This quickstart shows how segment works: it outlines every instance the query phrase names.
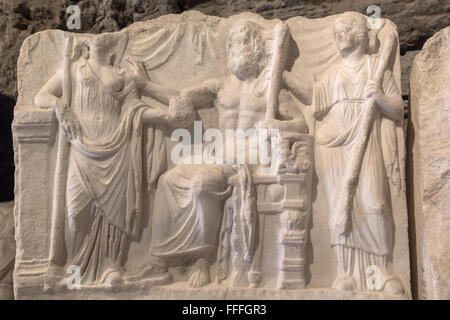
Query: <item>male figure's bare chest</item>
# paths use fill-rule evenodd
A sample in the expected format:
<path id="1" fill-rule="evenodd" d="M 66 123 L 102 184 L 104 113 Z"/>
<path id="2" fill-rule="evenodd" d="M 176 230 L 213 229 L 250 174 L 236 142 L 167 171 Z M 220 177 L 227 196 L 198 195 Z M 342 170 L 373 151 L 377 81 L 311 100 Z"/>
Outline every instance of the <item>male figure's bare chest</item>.
<path id="1" fill-rule="evenodd" d="M 229 81 L 225 81 L 225 82 L 218 94 L 216 104 L 219 112 L 225 115 L 229 113 L 245 116 L 252 114 L 264 113 L 266 105 L 264 95 L 260 96 L 257 95 L 254 83 L 248 83 L 237 81 Z"/>

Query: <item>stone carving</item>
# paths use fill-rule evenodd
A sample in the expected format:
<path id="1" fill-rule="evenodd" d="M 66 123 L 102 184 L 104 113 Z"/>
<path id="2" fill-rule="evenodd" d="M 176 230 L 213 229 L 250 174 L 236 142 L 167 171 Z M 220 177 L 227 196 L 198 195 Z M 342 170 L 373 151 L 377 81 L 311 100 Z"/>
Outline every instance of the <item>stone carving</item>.
<path id="1" fill-rule="evenodd" d="M 337 47 L 341 56 L 312 87 L 287 72 L 286 76 L 293 92 L 300 89 L 299 99 L 304 99 L 306 104 L 311 103 L 316 124 L 316 163 L 319 179 L 324 184 L 328 200 L 332 246 L 334 247 L 338 263 L 337 277 L 333 286 L 341 291 L 368 290 L 366 270 L 373 265 L 380 269 L 383 276 L 381 287 L 385 288 L 390 294 L 403 294 L 403 288 L 400 280 L 392 276 L 391 258 L 393 246 L 393 230 L 392 211 L 389 198 L 388 176 L 396 182 L 400 179 L 389 175 L 399 175 L 398 168 L 393 168 L 389 173 L 390 166 L 398 165 L 397 150 L 383 150 L 383 146 L 389 143 L 396 145 L 396 134 L 394 122 L 403 118 L 403 101 L 391 71 L 387 67 L 395 36 L 392 30 L 380 50 L 380 55 L 369 55 L 376 43 L 369 33 L 366 18 L 355 13 L 345 13 L 334 22 L 334 31 Z M 384 127 L 382 122 L 389 122 Z"/>
<path id="2" fill-rule="evenodd" d="M 142 210 L 141 202 L 143 173 L 142 128 L 144 123 L 165 123 L 169 116 L 155 104 L 149 106 L 140 99 L 139 88 L 152 95 L 151 83 L 139 87 L 147 77 L 146 71 L 139 62 L 131 62 L 132 70 L 121 69 L 108 63 L 114 53 L 115 42 L 124 41 L 118 36 L 102 36 L 83 40 L 73 46 L 73 37 L 68 36 L 64 66 L 51 77 L 35 97 L 35 106 L 54 108 L 60 127 L 57 158 L 50 244 L 49 277 L 55 277 L 60 270 L 53 270 L 64 265 L 61 260 L 64 253 L 63 210 L 67 208 L 68 229 L 70 238 L 66 256 L 68 263 L 79 267 L 82 281 L 90 284 L 101 283 L 116 285 L 122 282 L 121 267 L 127 254 L 128 238 L 136 236 L 140 229 Z M 159 149 L 160 143 L 155 127 L 151 127 L 154 141 L 149 141 L 155 148 L 147 152 L 146 157 L 154 157 L 156 161 L 164 161 L 164 154 Z M 148 178 L 157 177 L 165 165 L 149 162 L 151 169 L 148 173 Z M 160 88 L 160 97 L 168 93 L 171 89 Z"/>
<path id="3" fill-rule="evenodd" d="M 411 133 L 413 152 L 410 174 L 414 176 L 414 190 L 410 191 L 414 193 L 414 216 L 416 221 L 419 280 L 419 299 L 450 299 L 450 275 L 449 271 L 450 257 L 447 249 L 449 241 L 448 233 L 449 223 L 448 217 L 449 207 L 449 169 L 450 165 L 449 142 L 449 115 L 448 102 L 450 98 L 448 87 L 450 71 L 448 63 L 450 56 L 450 27 L 440 31 L 426 42 L 422 50 L 414 60 L 411 77 L 411 121 L 407 130 Z"/>
<path id="4" fill-rule="evenodd" d="M 15 293 L 18 298 L 86 297 L 139 298 L 362 298 L 409 298 L 409 282 L 404 191 L 394 192 L 402 183 L 402 119 L 397 36 L 394 26 L 384 19 L 382 30 L 368 32 L 365 17 L 354 12 L 312 21 L 299 17 L 282 22 L 247 13 L 225 19 L 189 12 L 135 24 L 115 34 L 78 35 L 54 31 L 44 32 L 23 47 L 24 54 L 19 61 L 19 97 L 13 129 L 18 170 L 16 191 L 18 195 L 16 218 L 19 226 Z M 337 258 L 336 279 L 329 278 L 333 273 L 320 271 L 334 264 L 333 246 Z M 329 237 L 323 226 L 330 220 L 331 242 L 316 239 Z M 31 232 L 30 208 L 38 208 L 33 220 L 38 219 Z M 176 150 L 183 150 L 183 156 L 176 161 Z M 26 62 L 33 49 L 33 63 Z M 45 72 L 32 72 L 37 67 Z"/>
<path id="5" fill-rule="evenodd" d="M 161 272 L 161 266 L 167 266 L 170 261 L 182 257 L 184 262 L 192 256 L 194 262 L 194 269 L 189 280 L 191 286 L 200 287 L 210 283 L 209 266 L 214 250 L 218 247 L 217 236 L 220 232 L 225 200 L 230 196 L 234 188 L 238 199 L 232 219 L 235 240 L 240 242 L 241 248 L 233 247 L 235 254 L 233 265 L 234 271 L 232 282 L 236 285 L 246 281 L 242 279 L 246 263 L 251 261 L 255 245 L 255 238 L 257 230 L 256 201 L 252 174 L 258 171 L 258 166 L 219 164 L 205 165 L 179 164 L 161 177 L 156 192 L 152 226 L 151 255 L 159 259 L 150 268 Z M 227 60 L 231 74 L 222 78 L 209 80 L 197 87 L 183 89 L 179 98 L 175 98 L 171 106 L 176 110 L 186 108 L 193 110 L 208 103 L 210 107 L 215 106 L 218 116 L 219 131 L 225 135 L 224 147 L 230 141 L 236 144 L 235 137 L 226 133 L 226 129 L 243 130 L 260 127 L 267 128 L 283 127 L 302 132 L 306 127 L 306 123 L 285 91 L 281 93 L 283 99 L 279 109 L 279 116 L 285 121 L 275 119 L 275 110 L 267 108 L 268 100 L 280 95 L 280 89 L 271 88 L 271 79 L 280 79 L 281 71 L 277 77 L 267 77 L 277 71 L 276 67 L 264 66 L 265 48 L 260 27 L 253 22 L 240 22 L 229 31 L 227 42 Z M 283 45 L 287 27 L 281 23 L 275 27 L 275 43 Z M 237 155 L 226 154 L 224 159 L 216 159 L 217 162 L 237 163 Z M 167 272 L 167 267 L 162 267 L 163 271 Z M 183 114 L 189 112 L 176 112 Z"/>
<path id="6" fill-rule="evenodd" d="M 13 215 L 14 201 L 10 201 L 8 202 L 0 202 L 0 300 L 8 300 L 14 298 L 13 291 L 13 275 L 15 252 L 14 226 Z"/>

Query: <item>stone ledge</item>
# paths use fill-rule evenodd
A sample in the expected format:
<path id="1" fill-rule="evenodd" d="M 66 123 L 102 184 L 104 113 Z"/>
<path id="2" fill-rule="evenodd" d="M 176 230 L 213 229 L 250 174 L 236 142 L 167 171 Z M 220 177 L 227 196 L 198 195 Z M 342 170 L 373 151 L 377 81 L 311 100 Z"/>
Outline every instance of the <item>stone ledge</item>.
<path id="1" fill-rule="evenodd" d="M 56 124 L 55 115 L 52 109 L 36 109 L 38 110 L 16 111 L 12 127 L 13 135 L 18 139 L 19 143 L 52 143 L 55 134 Z M 30 107 L 20 107 L 27 110 Z"/>

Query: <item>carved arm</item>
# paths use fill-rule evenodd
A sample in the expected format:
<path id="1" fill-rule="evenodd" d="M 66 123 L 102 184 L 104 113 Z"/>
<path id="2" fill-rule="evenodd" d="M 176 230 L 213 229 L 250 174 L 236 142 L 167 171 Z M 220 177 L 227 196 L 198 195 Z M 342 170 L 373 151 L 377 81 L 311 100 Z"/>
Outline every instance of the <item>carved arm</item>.
<path id="1" fill-rule="evenodd" d="M 58 106 L 58 101 L 62 96 L 63 73 L 63 69 L 60 69 L 49 79 L 39 91 L 34 100 L 34 104 L 39 107 L 52 108 L 56 109 Z"/>
<path id="2" fill-rule="evenodd" d="M 125 70 L 131 79 L 131 80 L 135 82 L 138 88 L 143 94 L 151 97 L 166 105 L 168 105 L 172 97 L 179 95 L 180 90 L 152 82 L 149 77 L 142 61 L 134 61 L 127 59 L 131 66 L 130 70 Z"/>
<path id="3" fill-rule="evenodd" d="M 81 127 L 76 117 L 66 102 L 63 97 L 63 69 L 59 69 L 47 82 L 39 91 L 34 100 L 35 105 L 39 107 L 50 108 L 54 109 L 61 127 L 65 134 L 67 136 L 72 140 L 81 137 Z"/>
<path id="4" fill-rule="evenodd" d="M 396 93 L 392 95 L 386 95 L 382 90 L 378 84 L 376 79 L 368 80 L 367 89 L 367 98 L 374 98 L 379 107 L 379 111 L 384 115 L 394 120 L 400 120 L 403 116 L 403 100 L 397 88 Z M 395 86 L 395 82 L 392 78 L 392 74 L 387 70 L 384 77 L 389 77 L 388 81 L 389 81 Z"/>
<path id="5" fill-rule="evenodd" d="M 312 86 L 311 84 L 296 76 L 292 73 L 288 71 L 283 71 L 283 78 L 284 84 L 287 90 L 288 90 L 298 99 L 305 105 L 311 105 L 312 101 Z"/>
<path id="6" fill-rule="evenodd" d="M 204 82 L 200 85 L 195 87 L 186 88 L 181 91 L 180 96 L 187 99 L 192 103 L 194 108 L 198 108 L 213 107 L 213 103 L 216 98 L 217 94 L 221 88 L 223 83 L 223 79 L 211 79 L 213 80 L 208 80 Z"/>

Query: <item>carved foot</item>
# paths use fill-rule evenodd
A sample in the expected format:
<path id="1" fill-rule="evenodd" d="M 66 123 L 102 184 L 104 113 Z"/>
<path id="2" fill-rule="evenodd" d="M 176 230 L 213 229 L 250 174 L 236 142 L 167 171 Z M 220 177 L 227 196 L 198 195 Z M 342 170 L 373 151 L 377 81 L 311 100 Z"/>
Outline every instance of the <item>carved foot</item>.
<path id="1" fill-rule="evenodd" d="M 261 272 L 259 271 L 251 270 L 249 273 L 249 279 L 250 287 L 253 288 L 257 288 L 259 285 L 261 281 Z"/>
<path id="2" fill-rule="evenodd" d="M 352 277 L 350 276 L 341 276 L 337 278 L 333 286 L 336 289 L 340 291 L 347 292 L 351 292 L 355 291 L 355 284 Z"/>
<path id="3" fill-rule="evenodd" d="M 404 294 L 404 289 L 399 279 L 388 279 L 386 283 L 384 289 L 385 292 L 391 295 L 394 295 L 399 296 Z"/>
<path id="4" fill-rule="evenodd" d="M 121 273 L 116 269 L 112 269 L 108 271 L 107 270 L 107 274 L 105 282 L 108 287 L 116 287 L 122 285 L 124 281 Z"/>
<path id="5" fill-rule="evenodd" d="M 195 264 L 193 268 L 193 271 L 189 279 L 189 284 L 191 287 L 198 288 L 202 287 L 210 283 L 210 267 L 208 262 L 204 259 L 199 259 Z"/>

